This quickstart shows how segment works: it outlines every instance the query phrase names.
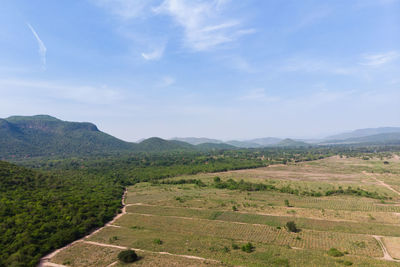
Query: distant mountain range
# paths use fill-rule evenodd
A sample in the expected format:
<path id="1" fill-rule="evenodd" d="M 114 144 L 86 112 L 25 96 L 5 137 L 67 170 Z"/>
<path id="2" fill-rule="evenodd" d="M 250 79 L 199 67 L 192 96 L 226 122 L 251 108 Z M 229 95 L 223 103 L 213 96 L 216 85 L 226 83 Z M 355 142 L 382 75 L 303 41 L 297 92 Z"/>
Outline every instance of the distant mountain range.
<path id="1" fill-rule="evenodd" d="M 366 144 L 400 144 L 400 127 L 389 127 L 362 129 L 332 136 L 310 143 L 303 140 L 285 139 L 270 137 L 245 140 L 236 140 L 224 141 L 215 139 L 190 137 L 167 140 L 155 137 L 142 140 L 138 143 L 126 142 L 100 131 L 95 124 L 84 122 L 73 122 L 63 121 L 47 115 L 38 115 L 34 116 L 14 116 L 4 119 L 0 119 L 0 159 L 59 155 L 57 156 L 76 155 L 88 155 L 104 153 L 147 152 L 178 151 L 195 151 L 228 150 L 242 148 L 281 147 L 303 147 L 315 145 Z"/>
<path id="2" fill-rule="evenodd" d="M 399 133 L 400 133 L 400 127 L 382 127 L 378 128 L 372 128 L 360 129 L 349 132 L 339 134 L 326 137 L 325 139 L 328 140 L 344 140 L 352 138 L 358 138 L 376 135 L 382 134 Z"/>

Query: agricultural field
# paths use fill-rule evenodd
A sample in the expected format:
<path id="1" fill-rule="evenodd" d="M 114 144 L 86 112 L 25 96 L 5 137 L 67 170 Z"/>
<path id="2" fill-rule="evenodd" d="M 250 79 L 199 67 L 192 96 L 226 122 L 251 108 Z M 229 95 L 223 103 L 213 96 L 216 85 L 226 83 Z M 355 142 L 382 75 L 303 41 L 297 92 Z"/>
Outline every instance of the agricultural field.
<path id="1" fill-rule="evenodd" d="M 149 182 L 142 182 L 127 188 L 123 212 L 113 221 L 94 233 L 51 256 L 46 264 L 50 266 L 400 266 L 400 161 L 398 156 L 386 158 L 350 158 L 335 156 L 321 160 L 270 166 L 262 168 L 182 176 Z M 136 250 L 139 260 L 131 264 L 122 264 L 117 259 L 118 253 L 129 248 Z M 293 222 L 295 230 L 287 222 Z"/>

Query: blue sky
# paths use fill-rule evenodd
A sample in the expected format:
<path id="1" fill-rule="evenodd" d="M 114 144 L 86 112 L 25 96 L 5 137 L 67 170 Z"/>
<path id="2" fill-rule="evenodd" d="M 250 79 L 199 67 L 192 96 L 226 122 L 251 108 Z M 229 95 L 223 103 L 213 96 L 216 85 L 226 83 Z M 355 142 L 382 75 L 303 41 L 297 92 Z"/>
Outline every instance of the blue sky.
<path id="1" fill-rule="evenodd" d="M 0 118 L 17 115 L 49 114 L 64 120 L 93 122 L 102 130 L 125 140 L 131 141 L 152 136 L 167 138 L 178 136 L 208 137 L 226 139 L 238 139 L 272 136 L 301 138 L 306 137 L 312 138 L 358 128 L 400 125 L 400 0 L 249 0 L 245 1 L 227 0 L 80 0 L 56 1 L 4 0 L 0 6 Z"/>

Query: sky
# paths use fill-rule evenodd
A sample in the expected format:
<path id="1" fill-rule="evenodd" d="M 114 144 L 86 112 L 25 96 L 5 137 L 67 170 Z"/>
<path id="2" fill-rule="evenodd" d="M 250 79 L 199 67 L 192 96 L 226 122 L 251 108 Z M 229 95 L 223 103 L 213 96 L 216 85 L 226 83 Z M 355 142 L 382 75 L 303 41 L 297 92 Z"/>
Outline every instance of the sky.
<path id="1" fill-rule="evenodd" d="M 93 122 L 103 131 L 127 141 L 156 136 L 164 138 L 181 137 L 208 137 L 226 140 L 265 137 L 317 138 L 353 129 L 386 126 L 400 126 L 400 0 L 245 0 L 71 0 L 65 1 L 43 0 L 3 0 L 0 7 L 0 118 L 16 115 L 48 114 L 64 120 Z"/>

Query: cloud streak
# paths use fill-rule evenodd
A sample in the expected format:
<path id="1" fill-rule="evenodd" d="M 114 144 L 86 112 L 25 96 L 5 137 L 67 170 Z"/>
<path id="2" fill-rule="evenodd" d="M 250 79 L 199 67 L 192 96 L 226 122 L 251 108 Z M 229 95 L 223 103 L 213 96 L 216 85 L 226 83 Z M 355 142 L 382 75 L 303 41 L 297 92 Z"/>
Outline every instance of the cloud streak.
<path id="1" fill-rule="evenodd" d="M 43 69 L 46 69 L 46 55 L 47 49 L 45 45 L 35 30 L 32 26 L 31 24 L 27 23 L 28 28 L 30 29 L 36 40 L 38 44 L 39 48 L 39 56 L 40 54 Z"/>
<path id="2" fill-rule="evenodd" d="M 223 18 L 221 12 L 226 1 L 217 1 L 195 2 L 189 2 L 181 0 L 166 0 L 160 5 L 152 10 L 157 14 L 162 14 L 170 16 L 176 23 L 184 29 L 184 44 L 192 49 L 196 51 L 205 51 L 210 50 L 218 46 L 232 42 L 236 40 L 241 36 L 254 33 L 255 29 L 242 29 L 240 20 L 227 19 Z"/>
<path id="3" fill-rule="evenodd" d="M 400 53 L 396 51 L 389 51 L 391 52 L 376 54 L 372 54 L 364 55 L 363 59 L 365 60 L 361 63 L 359 64 L 366 66 L 377 67 L 393 61 L 400 57 Z"/>
<path id="4" fill-rule="evenodd" d="M 161 59 L 164 53 L 165 47 L 163 46 L 156 49 L 151 52 L 147 53 L 141 53 L 141 55 L 145 60 L 149 61 L 153 60 L 157 60 Z"/>

